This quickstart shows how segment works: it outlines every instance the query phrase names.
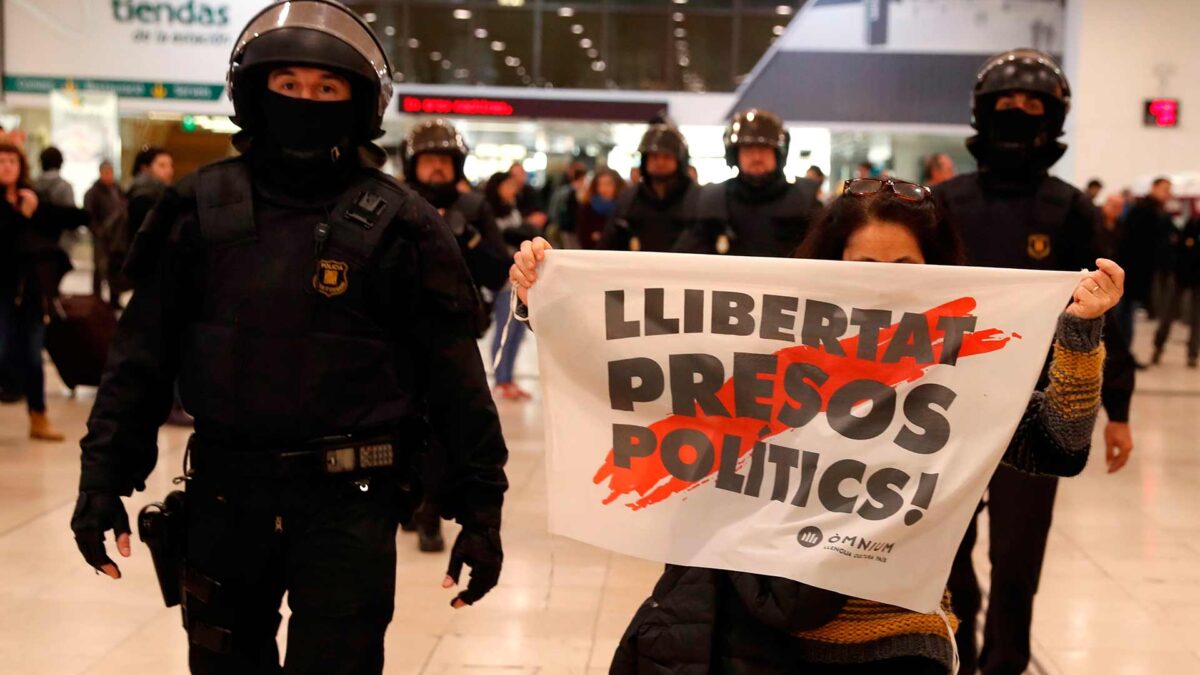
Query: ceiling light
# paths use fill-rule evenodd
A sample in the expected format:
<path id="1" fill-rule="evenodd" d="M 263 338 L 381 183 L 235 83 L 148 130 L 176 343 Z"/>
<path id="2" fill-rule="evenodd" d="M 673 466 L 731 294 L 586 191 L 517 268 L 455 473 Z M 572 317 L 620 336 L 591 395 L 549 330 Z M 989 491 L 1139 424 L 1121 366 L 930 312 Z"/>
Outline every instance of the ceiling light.
<path id="1" fill-rule="evenodd" d="M 415 49 L 420 47 L 420 41 L 416 38 L 410 38 L 407 43 L 409 48 Z"/>
<path id="2" fill-rule="evenodd" d="M 574 16 L 574 9 L 570 7 L 560 7 L 557 12 L 560 17 L 568 18 Z"/>
<path id="3" fill-rule="evenodd" d="M 455 9 L 453 13 L 454 18 L 460 20 L 469 20 L 472 16 L 472 12 L 468 9 Z"/>
<path id="4" fill-rule="evenodd" d="M 522 76 L 526 75 L 526 71 L 525 67 L 521 66 L 520 66 L 516 68 L 516 72 L 517 74 Z"/>
<path id="5" fill-rule="evenodd" d="M 474 32 L 474 36 L 479 39 L 486 39 L 488 36 L 488 31 L 484 28 L 477 28 Z"/>
<path id="6" fill-rule="evenodd" d="M 469 78 L 470 74 L 469 70 L 465 68 L 455 69 L 454 75 L 456 79 L 465 79 Z"/>
<path id="7" fill-rule="evenodd" d="M 377 20 L 377 16 L 374 12 L 369 12 L 365 14 L 364 13 L 363 17 L 366 22 L 371 23 L 375 22 Z"/>
<path id="8" fill-rule="evenodd" d="M 786 5 L 780 5 L 776 7 L 776 14 L 784 16 L 791 15 L 794 11 L 793 7 Z"/>
<path id="9" fill-rule="evenodd" d="M 587 57 L 594 59 L 598 57 L 598 50 L 594 48 L 587 50 Z"/>
<path id="10" fill-rule="evenodd" d="M 505 43 L 501 41 L 493 41 L 491 44 L 491 50 L 499 52 L 504 51 L 506 47 Z"/>
<path id="11" fill-rule="evenodd" d="M 597 72 L 601 72 L 606 69 L 606 65 L 604 61 L 594 61 L 591 65 L 592 70 Z"/>
<path id="12" fill-rule="evenodd" d="M 680 66 L 685 68 L 690 65 L 690 59 L 686 56 L 684 56 L 679 58 L 678 62 Z"/>
<path id="13" fill-rule="evenodd" d="M 592 41 L 588 38 L 584 38 L 580 40 L 580 44 L 581 48 L 586 49 L 590 49 L 593 45 Z"/>
<path id="14" fill-rule="evenodd" d="M 683 5 L 681 4 L 686 4 L 688 0 L 673 0 L 675 4 L 678 4 Z"/>
<path id="15" fill-rule="evenodd" d="M 392 26 L 386 26 L 384 30 L 385 35 L 389 37 L 393 37 L 396 33 L 396 29 Z"/>
<path id="16" fill-rule="evenodd" d="M 775 36 L 781 36 L 785 31 L 785 26 L 779 25 L 773 27 L 772 31 Z"/>
<path id="17" fill-rule="evenodd" d="M 687 35 L 687 30 L 681 27 L 675 29 L 674 34 L 676 38 L 685 38 Z"/>
<path id="18" fill-rule="evenodd" d="M 571 32 L 576 35 L 584 33 L 584 27 L 580 24 L 573 24 L 571 27 Z"/>
<path id="19" fill-rule="evenodd" d="M 681 12 L 675 12 L 672 17 L 674 22 L 683 22 L 686 16 Z"/>
<path id="20" fill-rule="evenodd" d="M 451 69 L 452 65 L 451 61 L 447 59 L 441 61 L 441 66 L 444 70 L 448 70 Z"/>
<path id="21" fill-rule="evenodd" d="M 517 67 L 521 65 L 521 62 L 519 58 L 514 56 L 507 56 L 504 63 L 510 67 Z"/>
<path id="22" fill-rule="evenodd" d="M 442 53 L 438 51 L 434 51 L 429 54 L 431 61 L 441 61 L 443 57 Z"/>

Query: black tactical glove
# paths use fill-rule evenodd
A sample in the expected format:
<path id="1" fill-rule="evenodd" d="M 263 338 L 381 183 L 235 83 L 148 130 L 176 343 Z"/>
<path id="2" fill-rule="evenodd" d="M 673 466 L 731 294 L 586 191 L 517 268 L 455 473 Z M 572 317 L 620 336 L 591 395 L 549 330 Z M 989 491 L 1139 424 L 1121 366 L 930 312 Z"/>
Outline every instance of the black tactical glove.
<path id="1" fill-rule="evenodd" d="M 107 492 L 81 492 L 78 499 L 71 521 L 71 527 L 75 535 L 77 545 L 85 560 L 99 572 L 104 565 L 112 565 L 119 570 L 113 560 L 108 557 L 104 543 L 104 533 L 109 530 L 113 530 L 114 540 L 121 534 L 131 533 L 128 515 L 118 494 Z"/>
<path id="2" fill-rule="evenodd" d="M 503 554 L 499 530 L 495 528 L 484 528 L 465 526 L 458 536 L 451 552 L 449 568 L 447 574 L 457 586 L 464 564 L 471 568 L 468 586 L 451 603 L 461 599 L 466 605 L 472 605 L 487 594 L 498 582 L 503 560 Z"/>

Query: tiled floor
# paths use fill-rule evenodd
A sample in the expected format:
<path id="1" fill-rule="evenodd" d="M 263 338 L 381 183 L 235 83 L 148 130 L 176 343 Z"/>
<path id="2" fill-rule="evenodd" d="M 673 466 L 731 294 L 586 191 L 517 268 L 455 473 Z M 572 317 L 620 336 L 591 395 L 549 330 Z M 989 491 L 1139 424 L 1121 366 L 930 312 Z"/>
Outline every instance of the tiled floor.
<path id="1" fill-rule="evenodd" d="M 1096 456 L 1082 477 L 1062 484 L 1034 628 L 1035 650 L 1040 671 L 1058 674 L 1200 673 L 1200 643 L 1194 637 L 1200 597 L 1200 373 L 1183 369 L 1182 344 L 1172 344 L 1162 367 L 1142 373 L 1134 410 L 1137 450 L 1128 468 L 1110 477 Z M 447 606 L 451 594 L 439 587 L 446 559 L 417 553 L 412 535 L 401 535 L 396 618 L 387 637 L 387 673 L 444 675 L 604 673 L 625 624 L 656 579 L 660 567 L 547 535 L 539 405 L 535 402 L 519 404 L 502 402 L 500 408 L 512 455 L 505 529 L 507 558 L 502 585 L 477 607 L 456 611 Z M 78 478 L 77 445 L 91 401 L 89 391 L 70 399 L 51 377 L 51 416 L 71 437 L 65 445 L 28 442 L 23 407 L 0 407 L 0 674 L 75 674 L 186 673 L 185 642 L 176 611 L 162 608 L 146 548 L 136 543 L 133 558 L 122 563 L 126 578 L 117 583 L 93 574 L 79 558 L 67 527 Z M 159 441 L 165 450 L 145 492 L 128 501 L 130 513 L 165 494 L 180 465 L 185 432 L 167 428 Z M 521 383 L 536 391 L 534 345 L 528 344 L 520 361 Z"/>

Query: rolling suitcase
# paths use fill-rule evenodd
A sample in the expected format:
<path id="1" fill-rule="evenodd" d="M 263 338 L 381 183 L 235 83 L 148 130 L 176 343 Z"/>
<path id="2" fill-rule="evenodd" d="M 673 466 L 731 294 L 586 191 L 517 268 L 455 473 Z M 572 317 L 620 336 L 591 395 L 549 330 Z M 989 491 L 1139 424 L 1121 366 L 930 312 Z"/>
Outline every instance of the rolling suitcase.
<path id="1" fill-rule="evenodd" d="M 74 389 L 78 386 L 98 386 L 104 369 L 106 359 L 117 329 L 117 322 L 113 309 L 97 295 L 79 296 L 64 295 L 55 300 L 55 311 L 47 328 L 45 346 L 63 381 L 68 388 Z"/>

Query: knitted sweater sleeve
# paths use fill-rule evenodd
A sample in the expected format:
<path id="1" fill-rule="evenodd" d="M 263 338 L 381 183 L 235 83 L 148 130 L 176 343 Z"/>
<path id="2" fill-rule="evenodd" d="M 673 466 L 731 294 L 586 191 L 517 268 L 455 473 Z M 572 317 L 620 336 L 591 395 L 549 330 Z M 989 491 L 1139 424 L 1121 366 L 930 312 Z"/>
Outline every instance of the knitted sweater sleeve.
<path id="1" fill-rule="evenodd" d="M 1034 392 L 1026 411 L 1002 459 L 1004 463 L 1027 473 L 1060 476 L 1073 476 L 1082 471 L 1087 461 L 1091 443 L 1091 438 L 1099 408 L 1105 351 L 1101 339 L 1102 320 L 1082 320 L 1064 313 L 1060 318 L 1049 373 L 1049 384 L 1045 390 Z"/>

